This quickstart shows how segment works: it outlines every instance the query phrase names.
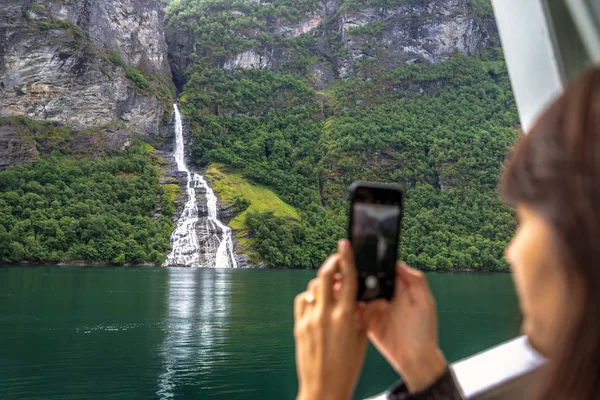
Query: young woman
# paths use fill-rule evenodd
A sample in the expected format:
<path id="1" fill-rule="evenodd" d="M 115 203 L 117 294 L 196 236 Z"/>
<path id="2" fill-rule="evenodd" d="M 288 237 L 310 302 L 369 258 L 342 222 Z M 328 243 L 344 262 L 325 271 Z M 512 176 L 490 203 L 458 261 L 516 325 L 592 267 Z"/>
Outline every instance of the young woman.
<path id="1" fill-rule="evenodd" d="M 600 399 L 600 67 L 587 72 L 568 87 L 563 94 L 541 117 L 532 131 L 522 139 L 507 166 L 502 183 L 502 192 L 505 199 L 517 208 L 518 230 L 505 252 L 511 267 L 524 319 L 522 329 L 532 345 L 549 359 L 535 394 L 534 399 Z M 347 241 L 341 241 L 337 253 L 327 260 L 306 290 L 295 299 L 296 360 L 299 378 L 299 399 L 351 399 L 365 355 L 368 337 L 403 378 L 404 384 L 393 389 L 391 399 L 461 399 L 438 343 L 436 306 L 423 274 L 402 265 L 397 266 L 397 296 L 389 303 L 381 301 L 365 305 L 355 303 L 357 287 L 352 251 Z"/>

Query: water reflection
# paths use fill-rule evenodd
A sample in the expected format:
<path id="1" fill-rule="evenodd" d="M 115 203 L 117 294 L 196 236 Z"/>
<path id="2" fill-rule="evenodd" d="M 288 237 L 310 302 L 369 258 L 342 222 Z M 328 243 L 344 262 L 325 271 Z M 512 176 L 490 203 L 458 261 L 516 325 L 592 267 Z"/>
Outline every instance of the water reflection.
<path id="1" fill-rule="evenodd" d="M 184 268 L 169 268 L 167 305 L 168 309 L 165 340 L 162 349 L 164 368 L 159 380 L 159 389 L 156 394 L 162 399 L 171 399 L 175 397 L 178 384 L 194 387 L 194 383 L 202 381 L 201 376 L 209 372 L 222 355 L 218 354 L 218 349 L 222 348 L 226 339 L 227 323 L 230 312 L 231 283 L 226 270 L 203 270 Z"/>

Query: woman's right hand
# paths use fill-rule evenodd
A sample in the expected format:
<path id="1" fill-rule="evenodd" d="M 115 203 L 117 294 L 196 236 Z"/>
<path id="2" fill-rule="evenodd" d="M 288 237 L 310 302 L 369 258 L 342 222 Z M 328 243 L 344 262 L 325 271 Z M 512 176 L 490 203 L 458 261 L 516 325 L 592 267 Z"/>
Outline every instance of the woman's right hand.
<path id="1" fill-rule="evenodd" d="M 410 392 L 415 393 L 425 390 L 444 374 L 447 367 L 447 363 L 438 345 L 438 328 L 435 302 L 423 273 L 398 263 L 396 270 L 395 295 L 391 302 L 378 301 L 365 306 L 376 308 L 375 315 L 370 321 L 368 330 L 369 338 L 381 353 L 402 377 Z"/>

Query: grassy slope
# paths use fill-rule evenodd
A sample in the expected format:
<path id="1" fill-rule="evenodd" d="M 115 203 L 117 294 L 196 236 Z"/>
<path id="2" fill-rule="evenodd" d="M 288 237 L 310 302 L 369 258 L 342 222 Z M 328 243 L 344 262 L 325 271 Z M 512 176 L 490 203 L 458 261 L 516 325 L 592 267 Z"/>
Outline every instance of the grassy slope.
<path id="1" fill-rule="evenodd" d="M 222 164 L 215 163 L 210 164 L 205 174 L 210 180 L 210 184 L 221 202 L 233 203 L 237 197 L 247 200 L 250 204 L 248 208 L 230 221 L 229 226 L 236 231 L 236 237 L 241 244 L 246 247 L 252 243 L 245 238 L 248 228 L 245 221 L 248 213 L 255 212 L 262 213 L 272 211 L 275 216 L 291 220 L 299 221 L 300 217 L 296 209 L 282 200 L 271 190 L 264 186 L 252 183 L 248 180 L 240 173 L 228 170 L 226 166 Z"/>

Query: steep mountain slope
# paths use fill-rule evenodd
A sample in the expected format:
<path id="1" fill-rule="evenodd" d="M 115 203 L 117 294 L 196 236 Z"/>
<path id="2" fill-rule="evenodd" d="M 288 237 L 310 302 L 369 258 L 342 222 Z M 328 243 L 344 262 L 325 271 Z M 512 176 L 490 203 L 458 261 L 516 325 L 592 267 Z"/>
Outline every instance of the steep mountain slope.
<path id="1" fill-rule="evenodd" d="M 315 86 L 331 84 L 332 80 L 370 72 L 369 64 L 376 62 L 378 68 L 390 68 L 410 62 L 440 62 L 457 50 L 468 55 L 482 55 L 500 45 L 490 6 L 486 0 L 355 0 L 249 1 L 172 1 L 169 9 L 167 37 L 169 44 L 169 54 L 175 79 L 179 86 L 186 81 L 185 73 L 197 55 L 202 57 L 201 64 L 205 67 L 221 68 L 227 70 L 258 68 L 307 75 Z"/>
<path id="2" fill-rule="evenodd" d="M 100 1 L 78 0 L 11 0 L 2 2 L 0 16 L 0 170 L 8 168 L 0 173 L 0 262 L 99 262 L 117 264 L 161 264 L 165 258 L 173 225 L 177 178 L 160 178 L 170 169 L 163 157 L 144 141 L 159 145 L 168 131 L 174 90 L 167 58 L 162 5 L 154 0 L 120 0 Z"/>
<path id="3" fill-rule="evenodd" d="M 68 145 L 72 150 L 91 150 L 122 149 L 136 137 L 156 140 L 160 133 L 161 123 L 169 118 L 168 112 L 173 94 L 170 87 L 171 75 L 168 64 L 162 10 L 157 2 L 150 0 L 133 0 L 93 2 L 84 0 L 53 1 L 19 0 L 4 4 L 0 19 L 0 117 L 24 116 L 30 119 L 52 121 L 66 125 L 79 132 L 89 130 L 93 131 L 72 139 Z M 31 138 L 16 134 L 7 124 L 0 132 L 0 161 L 0 168 L 34 158 L 38 155 L 32 148 Z"/>
<path id="4" fill-rule="evenodd" d="M 167 34 L 174 79 L 183 92 L 180 100 L 194 139 L 192 153 L 199 167 L 219 161 L 256 182 L 273 188 L 280 197 L 300 211 L 301 222 L 285 220 L 268 213 L 248 213 L 245 227 L 238 235 L 247 245 L 246 252 L 256 252 L 267 264 L 306 267 L 318 266 L 334 248 L 336 239 L 345 235 L 346 188 L 355 178 L 402 183 L 407 189 L 406 217 L 404 221 L 403 258 L 419 269 L 505 269 L 502 252 L 515 224 L 495 192 L 496 182 L 506 153 L 518 135 L 518 120 L 489 2 L 482 0 L 417 0 L 279 1 L 181 0 L 171 2 L 167 15 Z"/>

